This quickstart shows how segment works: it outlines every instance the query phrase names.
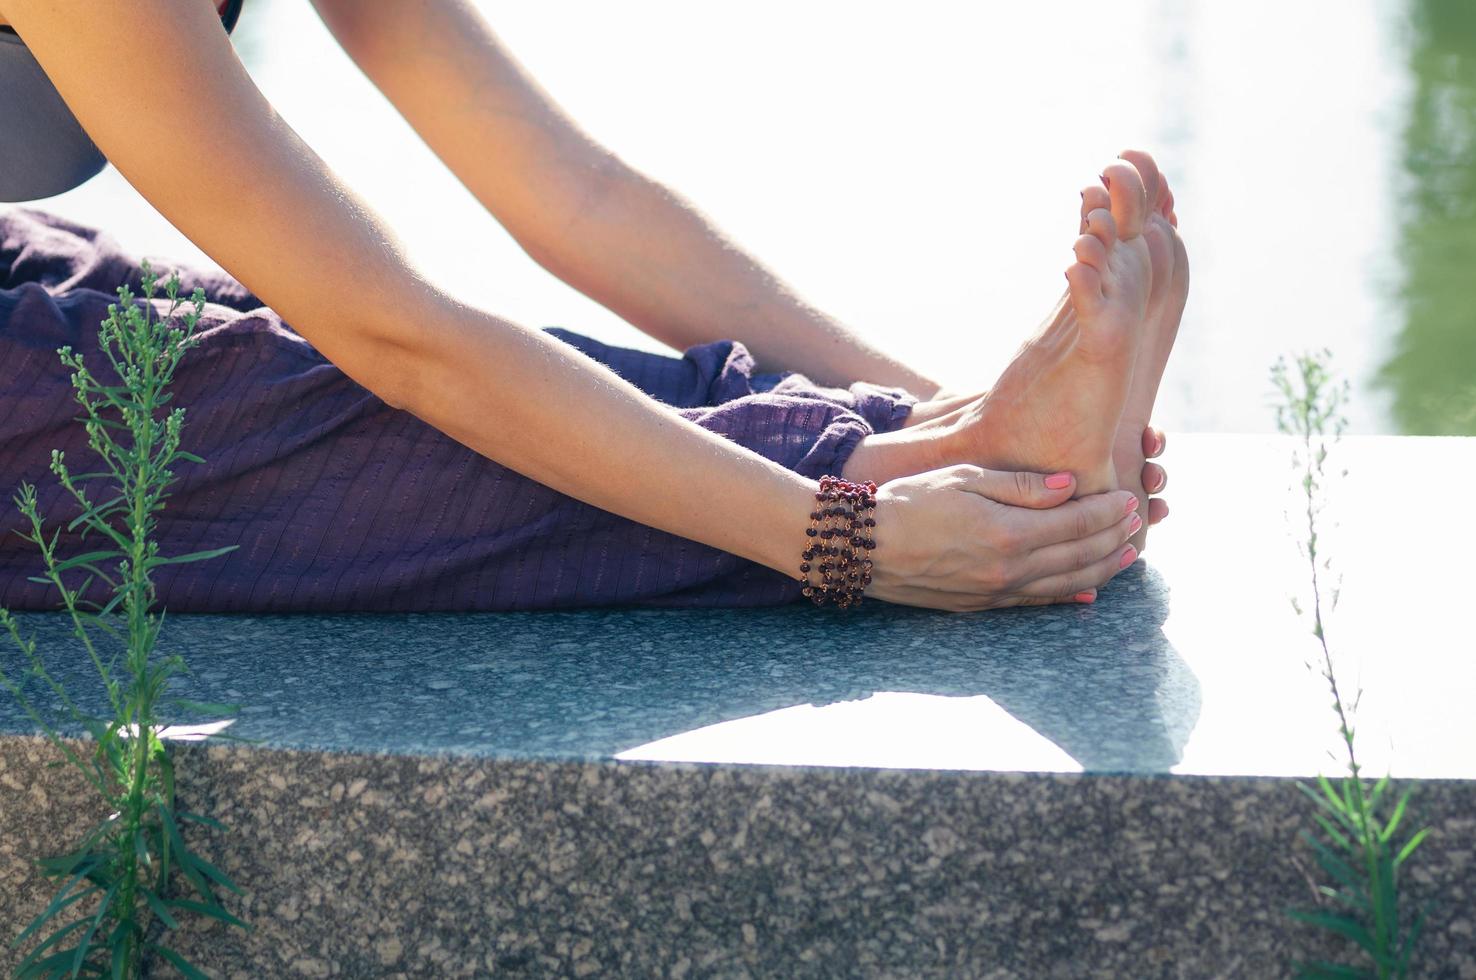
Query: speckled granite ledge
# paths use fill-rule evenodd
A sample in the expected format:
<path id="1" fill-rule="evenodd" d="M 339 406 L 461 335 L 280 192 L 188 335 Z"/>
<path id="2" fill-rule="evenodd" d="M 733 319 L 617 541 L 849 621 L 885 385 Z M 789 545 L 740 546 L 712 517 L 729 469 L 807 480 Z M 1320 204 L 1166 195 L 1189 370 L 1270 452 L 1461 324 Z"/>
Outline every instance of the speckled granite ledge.
<path id="1" fill-rule="evenodd" d="M 1155 534 L 1148 561 L 1119 578 L 1095 606 L 954 617 L 874 605 L 843 619 L 804 609 L 692 612 L 614 610 L 514 616 L 175 617 L 165 637 L 194 667 L 187 695 L 242 703 L 232 730 L 260 746 L 178 748 L 182 793 L 235 828 L 226 840 L 201 842 L 251 892 L 243 907 L 258 932 L 193 931 L 182 946 L 219 976 L 461 976 L 465 975 L 1271 977 L 1319 949 L 1317 936 L 1288 924 L 1280 910 L 1311 897 L 1307 855 L 1293 841 L 1306 812 L 1289 779 L 1326 769 L 1335 738 L 1320 683 L 1302 664 L 1311 648 L 1287 601 L 1301 580 L 1286 521 L 1287 444 L 1267 438 L 1175 437 L 1175 523 Z M 1350 475 L 1331 511 L 1326 543 L 1347 577 L 1333 640 L 1366 689 L 1360 732 L 1371 767 L 1418 781 L 1415 817 L 1436 828 L 1408 880 L 1410 899 L 1434 902 L 1420 975 L 1476 978 L 1476 719 L 1468 705 L 1476 680 L 1462 564 L 1476 549 L 1476 530 L 1439 508 L 1402 508 L 1391 532 L 1388 502 L 1406 499 L 1410 472 L 1441 472 L 1452 486 L 1476 485 L 1476 440 L 1357 439 L 1342 450 Z M 7 700 L 0 705 L 0 926 L 22 923 L 45 899 L 24 861 L 62 847 L 90 815 L 71 775 L 42 766 L 45 751 Z M 61 623 L 28 616 L 49 648 L 67 649 Z"/>

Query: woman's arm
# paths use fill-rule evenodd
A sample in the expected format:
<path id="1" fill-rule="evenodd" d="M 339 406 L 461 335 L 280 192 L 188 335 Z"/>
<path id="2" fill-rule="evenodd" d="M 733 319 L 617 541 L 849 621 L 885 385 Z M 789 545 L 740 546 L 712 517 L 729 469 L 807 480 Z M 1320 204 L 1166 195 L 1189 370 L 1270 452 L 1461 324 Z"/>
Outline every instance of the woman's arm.
<path id="1" fill-rule="evenodd" d="M 650 335 L 678 349 L 720 339 L 741 339 L 765 368 L 802 371 L 821 384 L 844 384 L 858 379 L 904 387 L 925 399 L 936 394 L 939 384 L 871 346 L 836 321 L 804 302 L 790 287 L 725 236 L 681 196 L 632 169 L 582 131 L 524 71 L 467 0 L 406 0 L 368 5 L 359 0 L 313 0 L 322 17 L 349 54 L 458 177 L 540 265 Z"/>
<path id="2" fill-rule="evenodd" d="M 459 304 L 414 271 L 374 213 L 356 199 L 272 109 L 245 73 L 207 0 L 0 0 L 0 10 L 24 39 L 83 126 L 124 176 L 180 230 L 286 319 L 322 353 L 366 388 L 492 459 L 570 496 L 636 521 L 737 554 L 799 578 L 795 567 L 815 484 L 680 417 L 572 348 L 548 336 Z M 1111 577 L 1104 561 L 1084 564 L 1085 549 L 1058 543 L 1081 538 L 1106 554 L 1106 530 L 1124 531 L 1119 493 L 1061 504 L 1072 490 L 1035 491 L 1032 507 L 1061 506 L 1040 514 L 987 501 L 984 482 L 912 480 L 880 495 L 876 595 L 956 609 L 1039 598 L 1040 582 L 1085 589 Z"/>

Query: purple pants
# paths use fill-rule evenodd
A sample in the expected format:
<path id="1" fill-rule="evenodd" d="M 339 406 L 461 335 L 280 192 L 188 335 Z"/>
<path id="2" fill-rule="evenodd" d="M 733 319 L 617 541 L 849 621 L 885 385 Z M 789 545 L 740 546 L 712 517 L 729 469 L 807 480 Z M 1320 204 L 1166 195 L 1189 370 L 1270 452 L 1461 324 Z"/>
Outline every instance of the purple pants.
<path id="1" fill-rule="evenodd" d="M 182 464 L 158 529 L 166 556 L 236 544 L 237 550 L 221 558 L 157 570 L 159 603 L 172 611 L 410 611 L 542 609 L 591 605 L 744 606 L 785 603 L 798 597 L 798 583 L 763 566 L 580 503 L 481 456 L 410 415 L 387 405 L 342 372 L 224 273 L 180 270 L 185 292 L 200 285 L 210 301 L 198 328 L 200 343 L 183 360 L 175 384 L 176 403 L 186 408 L 183 447 L 207 460 L 203 465 Z M 0 210 L 0 502 L 23 480 L 36 484 L 49 527 L 61 526 L 79 511 L 47 469 L 52 449 L 65 450 L 74 473 L 92 469 L 69 378 L 54 351 L 68 344 L 107 382 L 96 331 L 120 284 L 138 290 L 139 266 L 106 236 L 41 212 Z M 845 389 L 819 388 L 800 375 L 760 376 L 742 344 L 726 341 L 694 347 L 678 358 L 610 347 L 565 331 L 550 332 L 701 425 L 811 478 L 839 471 L 862 436 L 899 427 L 915 402 L 906 392 L 859 383 Z M 0 605 L 16 610 L 57 608 L 55 590 L 26 580 L 41 571 L 38 550 L 12 532 L 24 525 L 8 506 L 0 517 Z M 94 545 L 64 533 L 60 552 L 64 557 Z"/>

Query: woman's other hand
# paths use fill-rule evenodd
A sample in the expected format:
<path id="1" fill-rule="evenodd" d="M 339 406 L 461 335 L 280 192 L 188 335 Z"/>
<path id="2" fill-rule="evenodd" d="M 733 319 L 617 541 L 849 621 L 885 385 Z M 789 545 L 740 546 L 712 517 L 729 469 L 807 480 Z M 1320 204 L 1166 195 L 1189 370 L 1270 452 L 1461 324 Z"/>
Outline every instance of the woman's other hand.
<path id="1" fill-rule="evenodd" d="M 965 464 L 890 481 L 877 492 L 873 579 L 866 595 L 889 602 L 955 611 L 972 611 L 1020 605 L 1094 601 L 1097 589 L 1136 559 L 1137 551 L 1127 542 L 1142 524 L 1135 511 L 1136 497 L 1128 491 L 1112 491 L 1071 501 L 1076 482 L 1070 476 L 992 471 Z"/>

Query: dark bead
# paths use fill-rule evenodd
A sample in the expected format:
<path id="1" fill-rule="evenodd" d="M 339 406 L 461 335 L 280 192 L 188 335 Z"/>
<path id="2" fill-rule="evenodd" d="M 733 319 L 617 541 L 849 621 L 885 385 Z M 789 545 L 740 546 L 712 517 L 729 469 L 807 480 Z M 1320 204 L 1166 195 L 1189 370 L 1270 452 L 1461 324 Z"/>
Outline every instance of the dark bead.
<path id="1" fill-rule="evenodd" d="M 850 544 L 854 547 L 860 547 L 867 542 L 859 535 L 855 535 L 850 538 Z"/>
<path id="2" fill-rule="evenodd" d="M 864 525 L 869 528 L 875 527 L 877 522 L 872 518 L 869 517 L 864 520 Z"/>
<path id="3" fill-rule="evenodd" d="M 815 537 L 819 533 L 816 528 L 812 527 L 806 529 L 806 534 L 810 537 Z"/>
<path id="4" fill-rule="evenodd" d="M 806 573 L 810 572 L 811 568 L 810 562 L 806 561 L 800 565 L 800 570 L 802 573 Z"/>
<path id="5" fill-rule="evenodd" d="M 821 517 L 821 513 L 817 511 L 810 513 L 810 520 L 819 520 Z"/>
<path id="6" fill-rule="evenodd" d="M 823 539 L 829 539 L 833 537 L 833 531 L 828 528 L 819 532 L 819 536 Z"/>

